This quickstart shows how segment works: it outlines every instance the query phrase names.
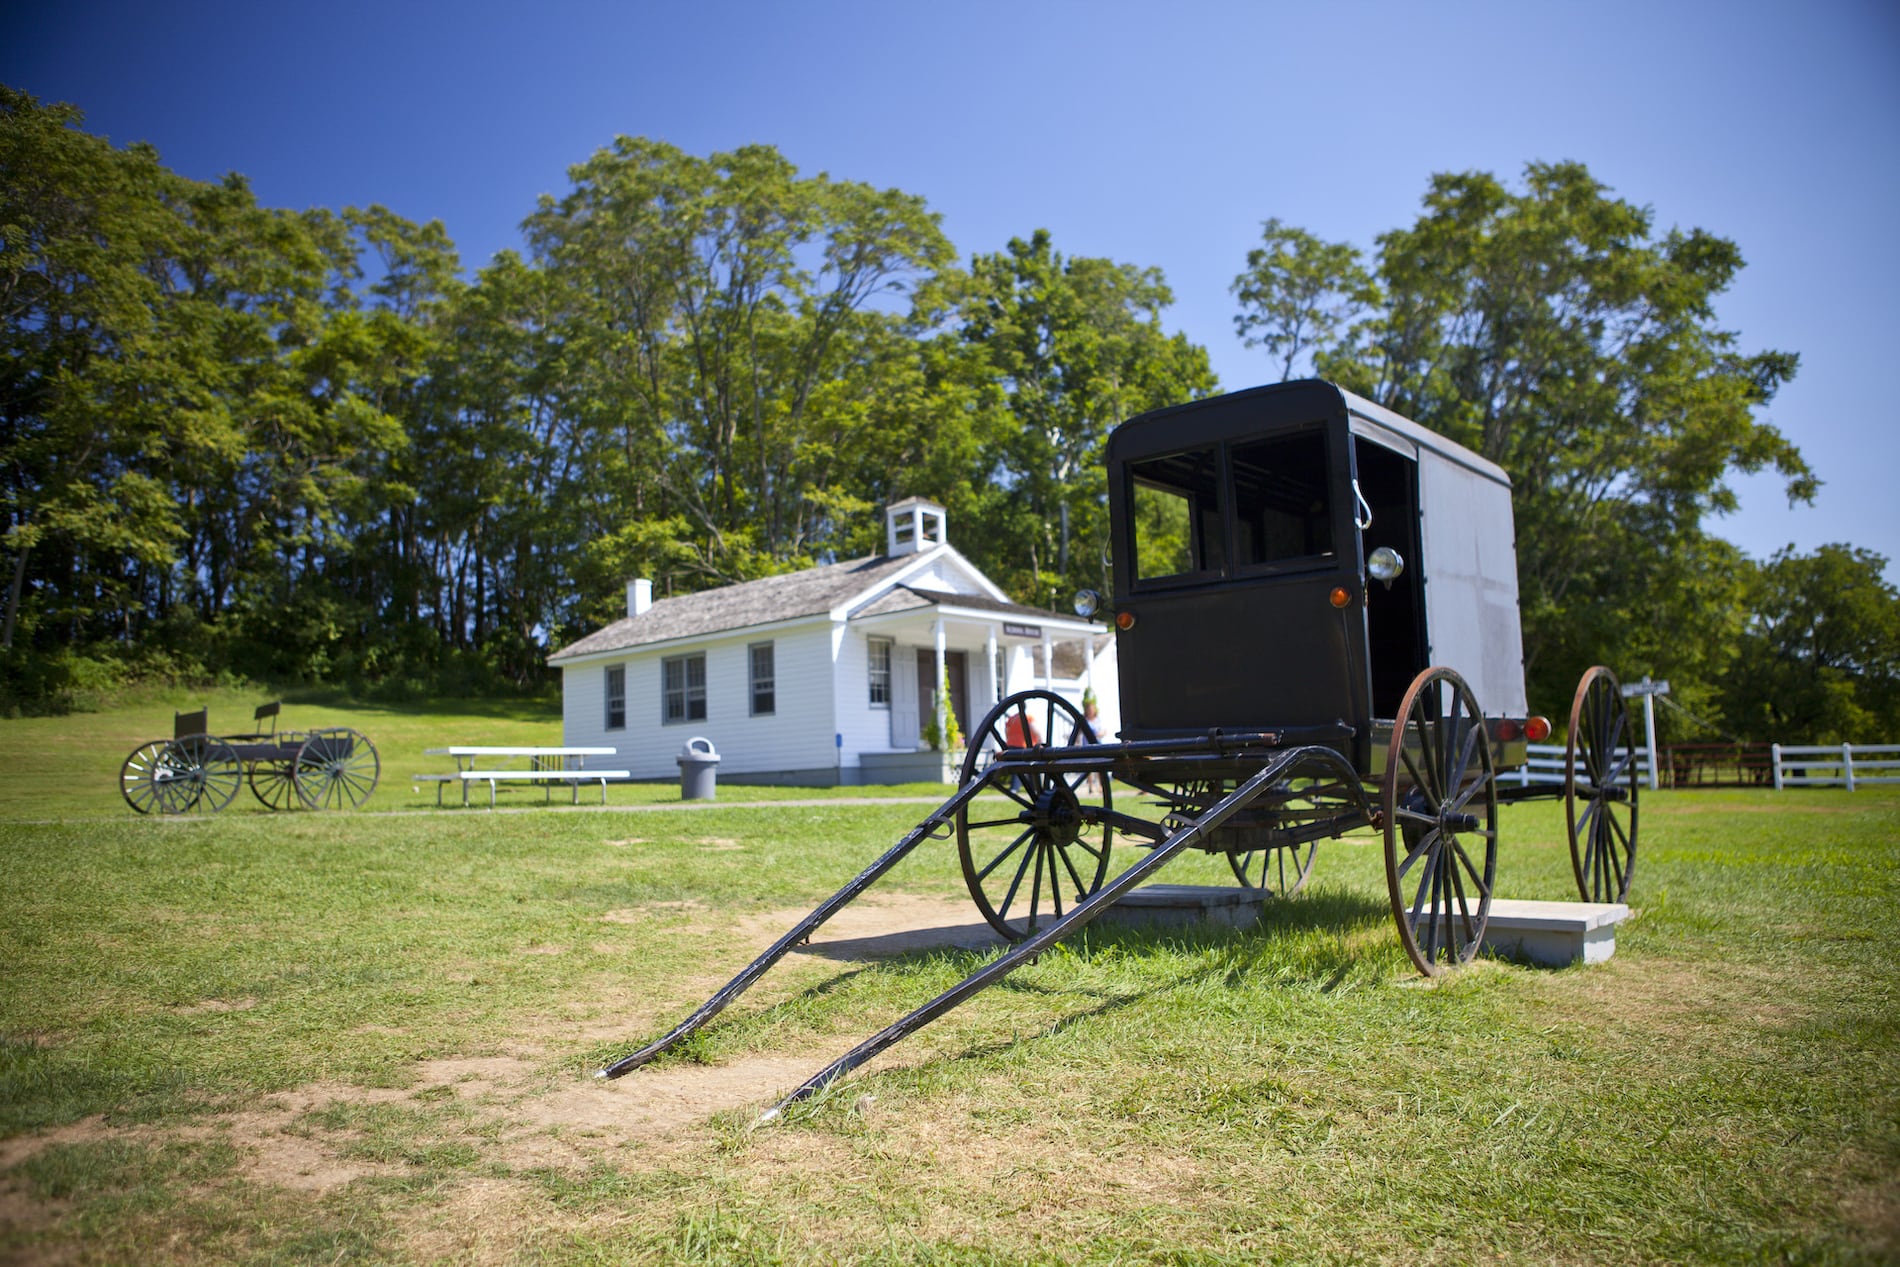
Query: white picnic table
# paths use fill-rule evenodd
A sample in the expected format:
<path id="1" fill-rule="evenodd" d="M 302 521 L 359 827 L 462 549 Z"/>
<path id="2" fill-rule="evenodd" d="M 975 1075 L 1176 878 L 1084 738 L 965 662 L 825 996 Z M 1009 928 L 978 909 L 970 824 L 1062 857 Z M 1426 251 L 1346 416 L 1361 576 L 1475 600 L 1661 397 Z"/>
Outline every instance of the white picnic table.
<path id="1" fill-rule="evenodd" d="M 457 765 L 454 773 L 415 774 L 414 781 L 436 783 L 438 807 L 443 784 L 460 782 L 464 807 L 468 804 L 468 787 L 472 782 L 485 781 L 489 784 L 491 809 L 495 807 L 498 782 L 539 782 L 546 788 L 549 801 L 553 784 L 564 782 L 570 786 L 576 804 L 580 782 L 599 782 L 604 805 L 607 780 L 630 778 L 627 770 L 586 769 L 586 758 L 617 755 L 617 748 L 588 746 L 559 747 L 525 746 L 456 745 L 424 749 L 424 755 L 451 757 Z M 513 763 L 485 767 L 482 763 L 502 758 L 518 759 Z M 527 759 L 527 768 L 519 768 L 519 759 Z"/>

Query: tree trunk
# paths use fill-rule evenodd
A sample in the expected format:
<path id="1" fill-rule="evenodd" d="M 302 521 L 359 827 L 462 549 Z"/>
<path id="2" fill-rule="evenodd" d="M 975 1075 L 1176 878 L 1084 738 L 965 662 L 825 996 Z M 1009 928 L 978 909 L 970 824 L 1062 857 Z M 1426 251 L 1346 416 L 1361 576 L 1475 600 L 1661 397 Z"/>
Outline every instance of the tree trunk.
<path id="1" fill-rule="evenodd" d="M 0 634 L 0 650 L 11 650 L 23 585 L 27 553 L 24 548 L 16 552 L 13 573 L 9 586 L 4 615 L 4 630 Z"/>

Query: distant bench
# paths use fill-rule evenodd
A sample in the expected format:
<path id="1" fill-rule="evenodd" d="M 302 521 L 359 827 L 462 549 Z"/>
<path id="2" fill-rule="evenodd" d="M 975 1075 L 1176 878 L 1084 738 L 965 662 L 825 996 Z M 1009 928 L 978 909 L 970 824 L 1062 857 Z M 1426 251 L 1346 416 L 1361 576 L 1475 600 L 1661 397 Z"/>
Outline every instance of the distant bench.
<path id="1" fill-rule="evenodd" d="M 468 787 L 471 782 L 485 781 L 489 784 L 491 809 L 496 807 L 496 790 L 500 782 L 543 784 L 547 803 L 551 803 L 551 787 L 559 782 L 569 784 L 574 804 L 578 804 L 578 788 L 584 782 L 596 782 L 600 784 L 602 804 L 606 803 L 606 782 L 630 778 L 630 771 L 566 768 L 566 762 L 571 758 L 582 764 L 587 756 L 617 755 L 616 749 L 595 747 L 579 748 L 459 746 L 424 750 L 427 755 L 453 756 L 459 769 L 453 773 L 430 773 L 411 776 L 416 783 L 435 783 L 439 808 L 443 784 L 460 783 L 464 807 L 468 804 Z M 475 764 L 484 757 L 530 758 L 531 769 L 479 769 Z"/>

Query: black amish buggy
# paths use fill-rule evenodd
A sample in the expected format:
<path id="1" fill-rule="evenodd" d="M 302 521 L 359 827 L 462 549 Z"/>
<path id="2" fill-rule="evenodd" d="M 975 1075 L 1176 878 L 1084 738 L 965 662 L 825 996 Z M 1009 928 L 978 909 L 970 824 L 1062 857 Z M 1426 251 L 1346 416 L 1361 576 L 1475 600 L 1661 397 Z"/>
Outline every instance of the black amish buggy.
<path id="1" fill-rule="evenodd" d="M 119 784 L 126 803 L 139 814 L 215 813 L 225 809 L 247 781 L 255 798 L 275 812 L 300 805 L 310 809 L 359 808 L 375 789 L 380 773 L 380 758 L 373 744 L 361 733 L 346 727 L 278 732 L 279 701 L 261 705 L 254 712 L 253 734 L 210 736 L 207 709 L 175 714 L 173 738 L 150 740 L 133 749 L 122 765 Z"/>
<path id="2" fill-rule="evenodd" d="M 986 921 L 1016 945 L 969 978 L 855 1048 L 792 1092 L 784 1104 L 812 1094 L 1081 927 L 1188 849 L 1224 855 L 1237 881 L 1268 901 L 1292 897 L 1308 880 L 1319 842 L 1368 825 L 1382 835 L 1390 910 L 1407 955 L 1428 976 L 1469 960 L 1481 946 L 1495 886 L 1502 801 L 1563 796 L 1576 882 L 1585 901 L 1624 901 L 1636 855 L 1638 786 L 1627 706 L 1609 669 L 1590 668 L 1574 693 L 1561 785 L 1504 786 L 1551 725 L 1528 711 L 1524 684 L 1509 478 L 1496 464 L 1403 417 L 1330 384 L 1310 380 L 1248 390 L 1147 413 L 1118 426 L 1106 446 L 1114 595 L 1077 594 L 1078 612 L 1110 616 L 1118 641 L 1123 730 L 1108 741 L 1063 697 L 1038 689 L 1003 698 L 972 732 L 956 794 L 668 1034 L 599 1072 L 608 1079 L 629 1073 L 691 1034 L 924 840 L 954 835 L 968 890 Z M 1141 851 L 1111 879 L 1117 845 Z M 1010 742 L 1031 728 L 1041 743 Z"/>

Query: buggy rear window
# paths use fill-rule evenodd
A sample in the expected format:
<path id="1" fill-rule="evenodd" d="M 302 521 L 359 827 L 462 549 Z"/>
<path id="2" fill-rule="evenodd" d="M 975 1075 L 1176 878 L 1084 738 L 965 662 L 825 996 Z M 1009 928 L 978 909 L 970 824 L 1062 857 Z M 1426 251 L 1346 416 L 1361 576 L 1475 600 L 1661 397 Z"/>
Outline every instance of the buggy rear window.
<path id="1" fill-rule="evenodd" d="M 1225 567 L 1218 455 L 1211 447 L 1130 464 L 1135 571 L 1136 581 L 1220 571 Z"/>

